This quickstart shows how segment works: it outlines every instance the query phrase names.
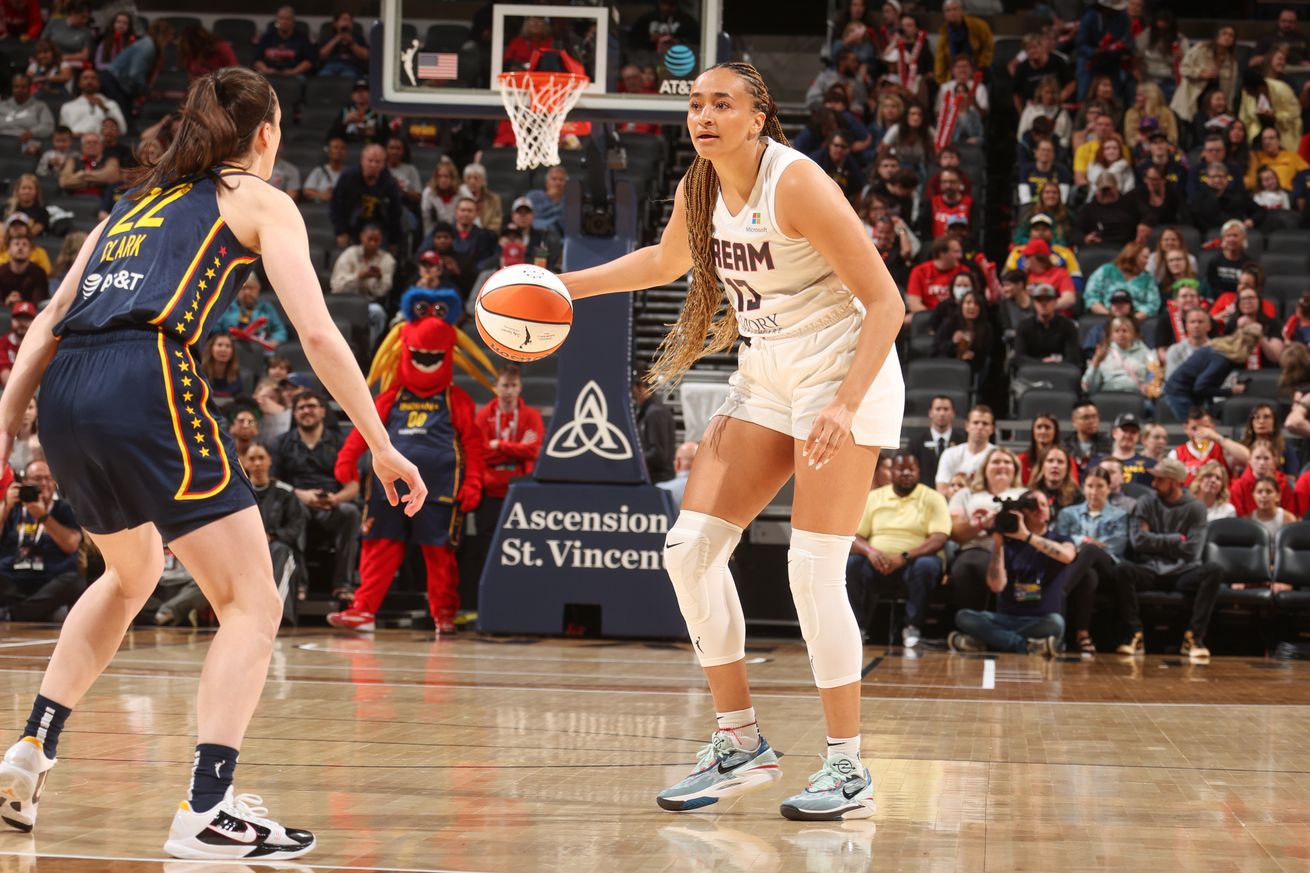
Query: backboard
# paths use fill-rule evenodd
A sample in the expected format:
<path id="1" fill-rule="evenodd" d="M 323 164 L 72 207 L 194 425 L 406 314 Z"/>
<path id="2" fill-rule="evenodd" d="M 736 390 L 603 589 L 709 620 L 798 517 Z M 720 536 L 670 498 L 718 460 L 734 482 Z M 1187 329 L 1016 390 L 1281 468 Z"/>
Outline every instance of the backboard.
<path id="1" fill-rule="evenodd" d="M 388 113 L 445 117 L 504 119 L 497 73 L 525 67 L 534 47 L 564 48 L 581 63 L 591 80 L 569 120 L 623 122 L 680 122 L 684 117 L 691 83 L 704 69 L 718 62 L 721 51 L 721 0 L 664 0 L 647 4 L 535 5 L 507 2 L 488 2 L 470 16 L 452 14 L 469 6 L 464 3 L 423 0 L 381 0 L 380 22 L 371 35 L 371 81 L 376 107 Z"/>

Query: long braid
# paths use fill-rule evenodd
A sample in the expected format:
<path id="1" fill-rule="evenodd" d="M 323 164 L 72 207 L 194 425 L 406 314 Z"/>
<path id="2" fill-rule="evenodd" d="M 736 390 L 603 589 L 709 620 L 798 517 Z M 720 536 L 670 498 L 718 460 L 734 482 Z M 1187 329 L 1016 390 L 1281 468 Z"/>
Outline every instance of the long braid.
<path id="1" fill-rule="evenodd" d="M 676 384 L 690 367 L 701 357 L 730 349 L 739 337 L 735 315 L 727 307 L 713 261 L 711 250 L 712 218 L 719 190 L 719 180 L 711 162 L 697 155 L 683 178 L 687 214 L 688 242 L 693 260 L 692 280 L 681 312 L 660 346 L 647 379 L 653 383 Z M 789 145 L 777 115 L 777 109 L 758 70 L 749 63 L 729 62 L 711 67 L 730 69 L 743 79 L 753 97 L 753 109 L 766 114 L 761 134 L 783 145 Z"/>

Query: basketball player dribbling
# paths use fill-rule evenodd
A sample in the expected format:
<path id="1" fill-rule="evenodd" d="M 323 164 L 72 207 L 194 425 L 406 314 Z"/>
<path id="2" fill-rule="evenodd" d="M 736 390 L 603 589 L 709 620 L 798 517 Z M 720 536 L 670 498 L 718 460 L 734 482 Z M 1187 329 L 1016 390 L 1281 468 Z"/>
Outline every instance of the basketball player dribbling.
<path id="1" fill-rule="evenodd" d="M 788 147 L 767 88 L 754 66 L 727 62 L 705 71 L 692 86 L 687 122 L 698 156 L 677 188 L 674 210 L 660 242 L 604 265 L 561 277 L 575 298 L 655 287 L 694 272 L 686 302 L 653 367 L 656 378 L 674 380 L 703 354 L 728 349 L 740 334 L 744 339 L 728 398 L 713 418 L 694 462 L 679 516 L 666 538 L 664 560 L 717 709 L 717 727 L 691 775 L 657 795 L 665 810 L 694 810 L 781 779 L 777 756 L 761 734 L 750 696 L 744 657 L 745 619 L 727 563 L 744 529 L 794 473 L 796 481 L 787 572 L 827 724 L 825 760 L 805 789 L 783 801 L 780 813 L 797 821 L 869 818 L 875 810 L 870 774 L 860 761 L 861 636 L 846 594 L 845 565 L 881 448 L 898 446 L 905 391 L 893 346 L 905 310 L 898 290 L 858 218 L 837 187 L 815 163 Z M 722 282 L 735 315 L 716 320 Z"/>
<path id="2" fill-rule="evenodd" d="M 23 735 L 0 763 L 0 820 L 21 831 L 33 830 L 43 783 L 55 763 L 59 734 L 71 711 L 110 662 L 131 622 L 153 591 L 163 568 L 163 540 L 192 573 L 221 621 L 201 671 L 197 702 L 198 740 L 189 795 L 175 813 L 165 850 L 178 858 L 275 860 L 298 857 L 314 848 L 314 835 L 271 821 L 255 795 L 233 795 L 232 782 L 239 748 L 261 693 L 282 612 L 261 517 L 195 354 L 262 252 L 273 254 L 264 265 L 316 372 L 359 429 L 373 453 L 374 468 L 394 506 L 398 479 L 407 484 L 406 509 L 412 515 L 421 508 L 427 491 L 415 467 L 392 447 L 352 353 L 330 318 L 311 262 L 304 222 L 291 199 L 267 184 L 280 143 L 280 108 L 270 83 L 253 71 L 231 67 L 197 79 L 188 91 L 175 140 L 87 239 L 66 279 L 30 328 L 0 403 L 0 459 L 8 459 L 23 411 L 39 386 L 40 438 L 56 480 L 104 557 L 106 570 L 68 614 Z"/>

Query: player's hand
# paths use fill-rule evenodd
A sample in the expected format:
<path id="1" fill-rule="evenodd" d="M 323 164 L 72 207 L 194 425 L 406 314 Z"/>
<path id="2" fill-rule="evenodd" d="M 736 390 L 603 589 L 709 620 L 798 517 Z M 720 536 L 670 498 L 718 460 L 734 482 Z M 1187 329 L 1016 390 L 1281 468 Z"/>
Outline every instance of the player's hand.
<path id="1" fill-rule="evenodd" d="M 393 507 L 405 503 L 405 514 L 412 517 L 422 508 L 427 496 L 427 488 L 416 466 L 389 444 L 386 448 L 373 452 L 373 469 L 384 488 L 388 503 Z M 395 484 L 398 479 L 407 485 L 409 493 L 399 497 Z"/>
<path id="2" fill-rule="evenodd" d="M 849 439 L 854 412 L 843 403 L 834 399 L 818 415 L 802 450 L 802 456 L 808 459 L 808 465 L 817 470 L 830 461 L 836 453 Z"/>

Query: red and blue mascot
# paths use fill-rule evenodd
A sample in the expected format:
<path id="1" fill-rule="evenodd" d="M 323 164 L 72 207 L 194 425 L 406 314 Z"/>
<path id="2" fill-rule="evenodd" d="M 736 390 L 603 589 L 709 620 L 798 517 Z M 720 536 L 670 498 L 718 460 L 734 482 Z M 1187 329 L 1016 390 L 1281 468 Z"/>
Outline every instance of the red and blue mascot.
<path id="1" fill-rule="evenodd" d="M 391 507 L 379 482 L 374 478 L 363 524 L 360 570 L 361 583 L 350 608 L 327 616 L 331 626 L 359 630 L 373 630 L 376 613 L 405 557 L 409 544 L 420 545 L 426 568 L 429 607 L 439 633 L 455 632 L 454 620 L 459 607 L 459 576 L 455 554 L 464 515 L 480 503 L 485 470 L 483 436 L 475 421 L 476 408 L 468 393 L 452 383 L 455 362 L 489 388 L 491 382 L 475 365 L 493 369 L 480 349 L 446 319 L 459 312 L 459 300 L 448 289 L 412 289 L 405 294 L 400 304 L 406 320 L 394 327 L 379 349 L 369 373 L 369 383 L 380 388 L 375 405 L 395 448 L 416 464 L 430 491 L 425 506 L 412 518 L 405 516 L 403 506 Z M 367 448 L 358 431 L 353 431 L 338 454 L 334 474 L 343 483 L 358 479 L 360 458 Z"/>

